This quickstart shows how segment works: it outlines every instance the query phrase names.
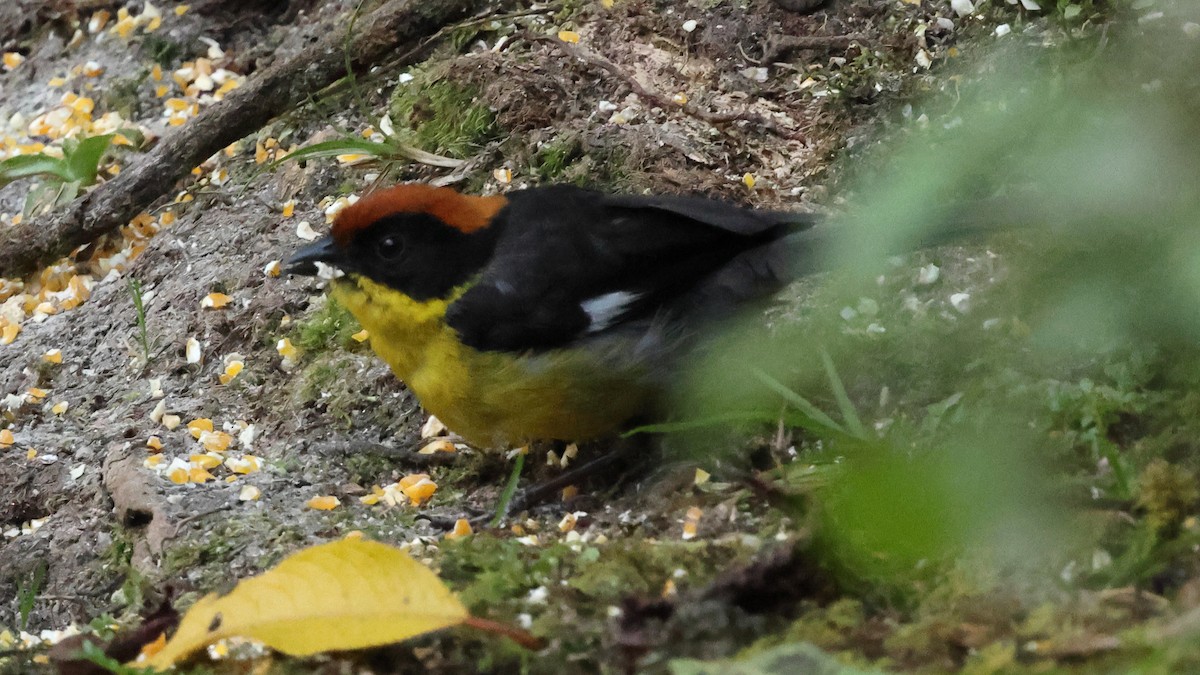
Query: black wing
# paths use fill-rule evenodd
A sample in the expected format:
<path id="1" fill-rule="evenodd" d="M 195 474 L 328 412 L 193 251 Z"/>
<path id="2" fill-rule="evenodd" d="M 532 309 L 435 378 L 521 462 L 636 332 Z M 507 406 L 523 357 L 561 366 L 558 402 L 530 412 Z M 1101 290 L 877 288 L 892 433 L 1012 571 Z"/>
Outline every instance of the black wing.
<path id="1" fill-rule="evenodd" d="M 631 321 L 654 315 L 685 298 L 692 310 L 702 299 L 696 292 L 711 279 L 717 279 L 722 297 L 746 299 L 776 290 L 785 282 L 776 265 L 756 262 L 756 251 L 817 222 L 813 215 L 752 210 L 705 198 L 674 196 L 611 196 L 571 186 L 552 186 L 509 193 L 510 202 L 494 226 L 502 228 L 492 260 L 486 265 L 476 284 L 450 307 L 446 319 L 468 345 L 484 350 L 524 351 L 556 348 L 585 336 L 614 330 Z"/>

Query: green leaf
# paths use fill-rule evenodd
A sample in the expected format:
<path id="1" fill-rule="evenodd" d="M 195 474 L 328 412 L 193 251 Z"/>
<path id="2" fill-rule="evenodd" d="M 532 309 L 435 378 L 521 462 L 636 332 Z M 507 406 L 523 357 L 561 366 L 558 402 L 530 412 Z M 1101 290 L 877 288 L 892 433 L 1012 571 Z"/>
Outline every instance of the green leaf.
<path id="1" fill-rule="evenodd" d="M 0 162 L 0 186 L 21 178 L 49 175 L 65 181 L 71 178 L 70 170 L 66 162 L 62 159 L 49 156 L 41 153 L 26 155 L 18 155 Z"/>
<path id="2" fill-rule="evenodd" d="M 770 389 L 782 396 L 787 402 L 796 408 L 806 417 L 810 419 L 824 429 L 811 429 L 818 432 L 833 432 L 839 435 L 847 435 L 846 430 L 839 424 L 806 399 L 766 373 L 756 369 L 753 374 Z M 809 429 L 812 425 L 801 424 L 798 425 Z"/>
<path id="3" fill-rule="evenodd" d="M 274 168 L 283 162 L 292 160 L 297 161 L 320 158 L 334 157 L 345 154 L 360 154 L 369 156 L 378 161 L 400 158 L 404 158 L 428 165 L 445 168 L 456 168 L 464 164 L 464 161 L 427 152 L 408 145 L 391 141 L 377 142 L 351 137 L 344 137 L 307 146 L 271 163 L 270 168 Z"/>
<path id="4" fill-rule="evenodd" d="M 57 188 L 51 205 L 55 208 L 69 203 L 74 200 L 79 193 L 81 188 L 81 183 L 77 180 L 62 182 Z"/>
<path id="5" fill-rule="evenodd" d="M 70 176 L 69 180 L 76 180 L 82 185 L 90 185 L 95 183 L 101 158 L 109 146 L 114 134 L 105 134 L 86 138 L 80 141 L 70 153 L 64 144 L 64 153 L 69 168 Z"/>
<path id="6" fill-rule="evenodd" d="M 867 434 L 854 406 L 847 393 L 843 383 L 837 372 L 832 360 L 827 351 L 821 350 L 822 360 L 836 400 L 843 418 L 853 434 L 860 438 L 866 438 Z"/>
<path id="7" fill-rule="evenodd" d="M 363 154 L 379 159 L 383 159 L 393 156 L 397 153 L 397 147 L 387 142 L 377 142 L 348 137 L 338 139 L 314 144 L 297 150 L 271 163 L 270 167 L 274 168 L 286 161 L 299 161 L 311 159 L 334 157 L 345 154 Z"/>

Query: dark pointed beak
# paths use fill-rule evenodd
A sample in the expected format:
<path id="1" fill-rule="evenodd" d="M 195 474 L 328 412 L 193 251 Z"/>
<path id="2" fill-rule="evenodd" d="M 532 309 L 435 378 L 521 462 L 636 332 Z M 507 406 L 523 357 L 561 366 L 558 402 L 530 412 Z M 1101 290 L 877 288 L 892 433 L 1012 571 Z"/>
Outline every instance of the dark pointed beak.
<path id="1" fill-rule="evenodd" d="M 333 238 L 327 236 L 294 253 L 286 262 L 285 271 L 290 274 L 305 275 L 311 276 L 317 274 L 316 262 L 334 264 L 339 256 Z"/>

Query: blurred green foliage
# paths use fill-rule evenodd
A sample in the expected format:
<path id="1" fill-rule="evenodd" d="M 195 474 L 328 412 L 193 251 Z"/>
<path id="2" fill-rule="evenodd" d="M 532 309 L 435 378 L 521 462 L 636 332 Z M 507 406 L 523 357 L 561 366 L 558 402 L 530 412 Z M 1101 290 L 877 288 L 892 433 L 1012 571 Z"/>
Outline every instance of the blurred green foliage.
<path id="1" fill-rule="evenodd" d="M 793 516 L 810 527 L 824 562 L 872 611 L 886 606 L 916 612 L 963 570 L 985 588 L 995 573 L 1009 574 L 1029 605 L 1067 589 L 1132 586 L 1171 598 L 1200 573 L 1193 549 L 1200 541 L 1200 357 L 1200 8 L 1189 2 L 1156 2 L 1152 20 L 1116 22 L 1053 51 L 1015 41 L 964 68 L 956 94 L 914 105 L 908 124 L 883 143 L 880 156 L 856 157 L 850 209 L 836 218 L 834 246 L 816 266 L 833 271 L 777 324 L 765 345 L 760 321 L 737 327 L 705 347 L 678 399 L 687 419 L 674 429 L 709 428 L 709 422 L 780 420 L 794 430 L 795 450 L 776 449 L 779 466 L 765 473 L 781 491 L 799 495 Z M 917 259 L 889 257 L 943 238 L 960 240 L 960 247 L 925 251 Z M 692 448 L 713 446 L 695 433 L 682 438 Z"/>

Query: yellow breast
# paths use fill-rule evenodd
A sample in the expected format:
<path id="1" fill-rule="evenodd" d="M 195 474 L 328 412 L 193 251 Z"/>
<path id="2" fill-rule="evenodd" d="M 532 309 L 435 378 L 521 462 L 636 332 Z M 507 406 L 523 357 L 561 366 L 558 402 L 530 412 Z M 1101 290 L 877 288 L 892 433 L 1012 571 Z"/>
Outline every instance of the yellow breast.
<path id="1" fill-rule="evenodd" d="M 605 350 L 564 349 L 526 354 L 479 351 L 463 345 L 444 319 L 448 305 L 461 294 L 462 288 L 446 300 L 418 302 L 404 294 L 361 277 L 343 279 L 333 284 L 333 294 L 369 331 L 372 348 L 412 390 L 424 408 L 469 442 L 482 447 L 516 446 L 531 440 L 555 439 L 573 441 L 585 440 L 619 430 L 622 424 L 646 409 L 652 391 L 638 364 L 620 360 L 620 354 L 611 347 Z"/>

